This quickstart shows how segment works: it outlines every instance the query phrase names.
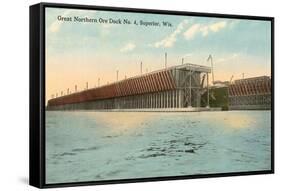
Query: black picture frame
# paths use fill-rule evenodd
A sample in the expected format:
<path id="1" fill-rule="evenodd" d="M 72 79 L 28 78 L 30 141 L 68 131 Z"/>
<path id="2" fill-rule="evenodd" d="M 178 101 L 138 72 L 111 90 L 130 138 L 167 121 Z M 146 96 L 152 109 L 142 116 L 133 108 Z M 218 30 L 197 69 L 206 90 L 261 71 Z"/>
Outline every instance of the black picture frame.
<path id="1" fill-rule="evenodd" d="M 274 173 L 274 17 L 269 17 L 222 14 L 175 11 L 161 10 L 128 8 L 85 5 L 62 4 L 52 3 L 40 3 L 35 5 L 30 6 L 30 78 L 30 97 L 29 101 L 30 105 L 30 109 L 29 150 L 29 184 L 39 188 L 48 188 L 72 186 L 97 185 L 104 184 L 129 183 L 155 181 L 175 180 L 184 179 L 205 178 L 218 177 L 237 176 L 248 175 L 269 174 Z M 218 18 L 232 18 L 252 20 L 263 20 L 271 22 L 271 105 L 271 169 L 262 171 L 236 172 L 192 175 L 176 176 L 162 177 L 144 178 L 120 180 L 111 180 L 95 181 L 46 184 L 45 179 L 46 168 L 45 165 L 45 105 L 45 7 L 62 8 L 66 8 L 86 10 L 97 10 L 123 12 L 146 13 L 173 15 L 179 15 Z"/>

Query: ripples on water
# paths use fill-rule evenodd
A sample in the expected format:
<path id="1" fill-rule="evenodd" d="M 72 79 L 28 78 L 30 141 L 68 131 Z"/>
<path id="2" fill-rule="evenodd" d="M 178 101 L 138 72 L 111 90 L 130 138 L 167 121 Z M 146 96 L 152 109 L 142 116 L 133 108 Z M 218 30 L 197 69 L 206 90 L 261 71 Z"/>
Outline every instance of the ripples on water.
<path id="1" fill-rule="evenodd" d="M 118 112 L 62 112 L 46 111 L 46 183 L 54 183 L 120 179 L 184 175 L 214 173 L 265 170 L 270 169 L 271 154 L 270 141 L 270 111 L 243 111 L 184 113 L 174 113 Z"/>

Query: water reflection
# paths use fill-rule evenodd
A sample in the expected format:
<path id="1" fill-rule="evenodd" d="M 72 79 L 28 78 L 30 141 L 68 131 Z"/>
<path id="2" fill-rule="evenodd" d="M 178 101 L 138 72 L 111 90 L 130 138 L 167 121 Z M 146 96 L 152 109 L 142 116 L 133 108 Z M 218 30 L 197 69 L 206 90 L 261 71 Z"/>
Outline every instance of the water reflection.
<path id="1" fill-rule="evenodd" d="M 228 116 L 224 117 L 224 121 L 223 121 L 226 127 L 237 128 L 247 128 L 251 125 L 250 124 L 255 122 L 255 119 L 251 116 L 246 114 L 234 113 Z"/>
<path id="2" fill-rule="evenodd" d="M 148 113 L 142 112 L 137 113 L 129 112 L 92 112 L 90 115 L 94 117 L 97 121 L 97 122 L 103 126 L 105 125 L 110 128 L 114 130 L 121 130 L 135 128 L 141 127 L 143 125 L 147 124 L 147 122 L 153 120 L 153 115 Z"/>

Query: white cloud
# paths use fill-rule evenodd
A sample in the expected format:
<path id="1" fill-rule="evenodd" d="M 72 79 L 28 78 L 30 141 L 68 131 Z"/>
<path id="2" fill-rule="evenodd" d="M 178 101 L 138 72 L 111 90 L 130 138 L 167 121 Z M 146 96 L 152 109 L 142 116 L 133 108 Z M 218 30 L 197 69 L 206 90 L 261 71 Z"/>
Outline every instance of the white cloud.
<path id="1" fill-rule="evenodd" d="M 235 59 L 240 55 L 238 53 L 234 53 L 226 57 L 218 58 L 216 62 L 217 63 L 222 63 L 230 61 Z"/>
<path id="2" fill-rule="evenodd" d="M 208 35 L 209 33 L 209 31 L 208 26 L 202 26 L 200 29 L 201 33 L 202 31 L 202 36 L 204 36 L 204 37 Z"/>
<path id="3" fill-rule="evenodd" d="M 184 37 L 188 40 L 192 39 L 199 31 L 200 33 L 200 26 L 201 28 L 200 24 L 195 24 L 193 25 L 184 33 Z"/>
<path id="4" fill-rule="evenodd" d="M 130 42 L 125 45 L 125 46 L 120 49 L 120 52 L 129 52 L 135 49 L 136 45 L 134 43 Z"/>
<path id="5" fill-rule="evenodd" d="M 53 22 L 50 26 L 49 31 L 53 33 L 58 32 L 60 28 L 62 22 L 54 21 L 56 22 Z"/>
<path id="6" fill-rule="evenodd" d="M 73 13 L 75 13 L 75 16 L 78 16 L 90 18 L 92 17 L 89 15 L 85 15 L 85 12 L 82 10 L 67 10 L 65 11 L 61 14 L 57 15 L 58 16 L 60 15 L 62 17 L 67 17 Z M 49 28 L 49 31 L 53 33 L 55 33 L 59 31 L 61 27 L 61 25 L 65 22 L 61 21 L 58 21 L 56 16 L 56 20 L 52 23 L 51 24 Z M 91 11 L 91 15 L 96 13 L 96 11 Z M 86 22 L 83 23 L 86 24 Z"/>
<path id="7" fill-rule="evenodd" d="M 231 29 L 235 27 L 236 25 L 240 23 L 240 21 L 238 20 L 234 20 L 228 23 L 228 27 Z"/>
<path id="8" fill-rule="evenodd" d="M 111 32 L 112 32 L 113 28 L 117 27 L 118 25 L 113 24 L 103 23 L 104 24 L 100 24 L 101 28 L 101 32 L 100 30 L 101 34 L 101 36 L 104 37 L 108 36 Z"/>
<path id="9" fill-rule="evenodd" d="M 184 22 L 179 23 L 175 31 L 174 31 L 170 34 L 161 40 L 152 44 L 149 44 L 149 46 L 157 48 L 161 47 L 168 48 L 172 47 L 175 43 L 176 42 L 179 35 L 182 34 L 186 40 L 192 40 L 196 35 L 200 35 L 204 37 L 205 37 L 212 33 L 216 33 L 227 27 L 232 28 L 236 23 L 236 21 L 229 22 L 224 20 L 205 24 L 195 23 L 187 28 L 189 22 L 186 20 L 182 21 Z"/>
<path id="10" fill-rule="evenodd" d="M 183 55 L 183 58 L 188 57 L 190 57 L 194 54 L 192 53 L 187 53 Z"/>
<path id="11" fill-rule="evenodd" d="M 189 40 L 193 39 L 196 35 L 200 34 L 204 37 L 208 36 L 211 32 L 218 32 L 227 26 L 228 23 L 225 21 L 220 21 L 218 22 L 217 22 L 205 25 L 201 24 L 194 24 L 186 30 L 183 34 L 186 39 Z"/>
<path id="12" fill-rule="evenodd" d="M 56 19 L 50 26 L 49 31 L 53 33 L 54 33 L 58 32 L 60 28 L 62 23 L 63 23 L 62 21 L 58 21 L 57 18 Z M 63 17 L 67 17 L 71 12 L 71 10 L 67 10 L 62 14 L 60 15 Z"/>
<path id="13" fill-rule="evenodd" d="M 178 24 L 178 25 L 175 31 L 160 41 L 154 43 L 153 46 L 157 48 L 162 47 L 168 48 L 173 46 L 177 39 L 177 36 L 181 33 L 185 26 L 188 22 L 189 21 L 185 20 Z"/>
<path id="14" fill-rule="evenodd" d="M 222 21 L 214 23 L 209 26 L 210 30 L 214 32 L 217 32 L 222 29 L 226 27 L 227 23 L 226 21 Z"/>

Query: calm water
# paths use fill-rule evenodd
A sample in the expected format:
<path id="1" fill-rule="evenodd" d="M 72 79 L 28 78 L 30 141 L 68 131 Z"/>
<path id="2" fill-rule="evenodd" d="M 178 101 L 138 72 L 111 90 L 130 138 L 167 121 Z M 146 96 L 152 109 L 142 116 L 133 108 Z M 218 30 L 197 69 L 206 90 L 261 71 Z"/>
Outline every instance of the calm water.
<path id="1" fill-rule="evenodd" d="M 270 139 L 271 132 L 270 127 L 270 111 L 240 111 L 218 112 L 181 113 L 117 112 L 65 112 L 47 111 L 46 116 L 46 183 L 54 183 L 136 178 L 183 175 L 245 171 L 264 170 L 270 169 L 271 154 Z"/>

